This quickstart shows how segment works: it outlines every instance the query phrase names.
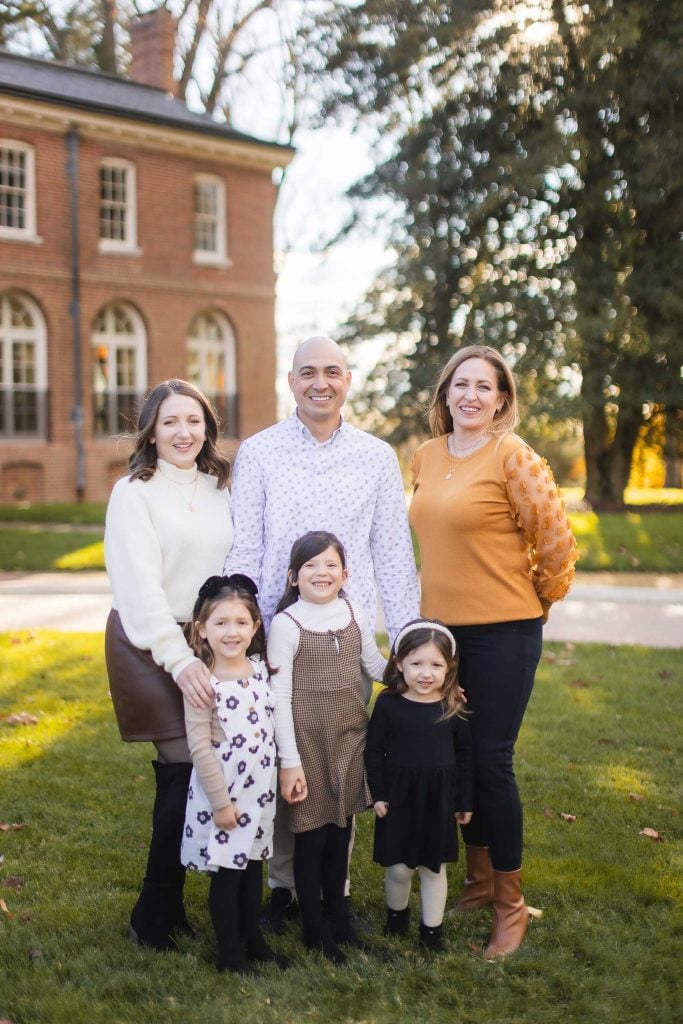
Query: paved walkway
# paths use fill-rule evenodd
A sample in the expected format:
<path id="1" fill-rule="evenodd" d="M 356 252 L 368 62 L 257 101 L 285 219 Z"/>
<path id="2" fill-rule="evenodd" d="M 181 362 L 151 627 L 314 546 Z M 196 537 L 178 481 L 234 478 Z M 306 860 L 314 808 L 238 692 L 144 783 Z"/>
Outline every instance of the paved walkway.
<path id="1" fill-rule="evenodd" d="M 546 639 L 577 642 L 593 642 L 683 648 L 683 575 L 579 573 L 568 597 L 554 607 L 544 633 Z M 101 632 L 104 628 L 111 598 L 107 577 L 103 572 L 71 573 L 0 574 L 0 631 L 34 628 L 49 628 L 68 631 Z"/>

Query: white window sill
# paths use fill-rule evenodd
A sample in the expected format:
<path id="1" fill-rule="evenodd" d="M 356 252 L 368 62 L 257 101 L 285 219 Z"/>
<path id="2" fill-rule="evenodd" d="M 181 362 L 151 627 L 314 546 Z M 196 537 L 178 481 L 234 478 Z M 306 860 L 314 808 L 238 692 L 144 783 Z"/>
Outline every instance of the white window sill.
<path id="1" fill-rule="evenodd" d="M 209 266 L 221 269 L 227 269 L 233 267 L 233 261 L 225 256 L 213 253 L 195 250 L 192 257 L 194 263 L 199 266 Z"/>
<path id="2" fill-rule="evenodd" d="M 139 247 L 100 239 L 98 243 L 98 250 L 101 254 L 121 256 L 138 256 L 142 255 L 142 251 Z"/>
<path id="3" fill-rule="evenodd" d="M 13 241 L 33 245 L 43 245 L 43 238 L 35 234 L 15 229 L 0 228 L 0 240 L 5 241 Z"/>

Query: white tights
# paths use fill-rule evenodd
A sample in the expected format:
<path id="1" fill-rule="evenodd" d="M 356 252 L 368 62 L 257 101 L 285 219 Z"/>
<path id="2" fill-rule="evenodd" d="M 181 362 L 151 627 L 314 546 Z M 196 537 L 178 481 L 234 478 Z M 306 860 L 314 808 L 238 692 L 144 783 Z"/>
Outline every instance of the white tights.
<path id="1" fill-rule="evenodd" d="M 420 892 L 422 923 L 429 927 L 437 927 L 442 924 L 447 896 L 447 885 L 446 866 L 442 864 L 437 874 L 423 866 L 413 869 L 400 862 L 385 869 L 385 891 L 387 906 L 396 911 L 405 909 L 408 905 L 413 874 L 416 869 L 420 879 Z"/>

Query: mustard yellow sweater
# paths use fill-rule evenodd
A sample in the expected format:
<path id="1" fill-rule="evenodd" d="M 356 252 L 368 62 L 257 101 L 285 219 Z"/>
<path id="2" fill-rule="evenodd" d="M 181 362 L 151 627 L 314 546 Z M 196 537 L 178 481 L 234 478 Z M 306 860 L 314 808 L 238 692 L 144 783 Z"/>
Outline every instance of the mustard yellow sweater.
<path id="1" fill-rule="evenodd" d="M 545 616 L 551 603 L 565 596 L 573 577 L 577 550 L 561 497 L 547 463 L 518 436 L 510 434 L 499 441 L 493 437 L 484 447 L 464 458 L 450 457 L 445 434 L 420 445 L 413 458 L 414 491 L 409 518 L 418 539 L 422 566 L 422 614 L 455 625 L 484 624 Z"/>

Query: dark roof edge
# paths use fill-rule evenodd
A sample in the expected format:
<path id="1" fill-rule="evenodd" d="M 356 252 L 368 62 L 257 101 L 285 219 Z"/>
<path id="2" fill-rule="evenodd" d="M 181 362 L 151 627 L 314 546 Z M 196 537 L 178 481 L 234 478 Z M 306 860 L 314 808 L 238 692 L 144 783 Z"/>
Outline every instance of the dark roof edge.
<path id="1" fill-rule="evenodd" d="M 162 117 L 144 113 L 137 109 L 110 106 L 100 102 L 90 102 L 52 94 L 38 89 L 0 83 L 0 93 L 24 99 L 37 99 L 55 106 L 60 106 L 102 114 L 123 119 L 131 119 L 147 123 L 195 133 L 213 135 L 223 139 L 277 149 L 287 152 L 295 152 L 295 147 L 290 144 L 261 139 L 212 120 L 205 114 L 206 120 L 198 122 L 189 122 L 169 114 Z M 118 75 L 90 70 L 56 61 L 48 63 L 85 75 L 108 79 L 113 82 L 129 84 L 130 80 Z M 30 62 L 44 66 L 47 61 L 36 58 L 15 54 L 0 48 L 0 56 L 14 58 L 23 62 Z M 134 87 L 166 95 L 163 89 L 135 82 Z M 202 116 L 187 108 L 192 113 Z"/>

